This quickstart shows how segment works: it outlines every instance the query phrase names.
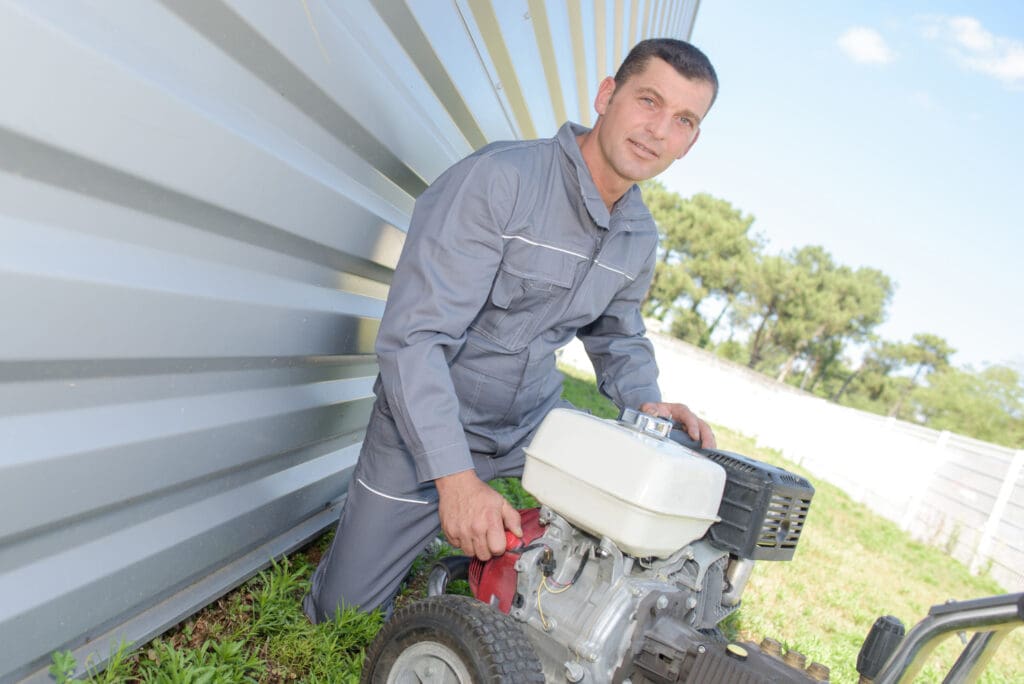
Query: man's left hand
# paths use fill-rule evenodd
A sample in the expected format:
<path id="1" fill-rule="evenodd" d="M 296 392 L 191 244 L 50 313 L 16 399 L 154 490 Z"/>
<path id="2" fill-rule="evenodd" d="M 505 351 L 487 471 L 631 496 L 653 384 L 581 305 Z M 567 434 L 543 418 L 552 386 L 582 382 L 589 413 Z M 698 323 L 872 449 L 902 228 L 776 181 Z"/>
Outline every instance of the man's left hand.
<path id="1" fill-rule="evenodd" d="M 713 432 L 707 422 L 701 419 L 686 406 L 678 403 L 658 402 L 646 402 L 639 407 L 640 411 L 647 414 L 670 419 L 674 421 L 682 427 L 692 439 L 699 442 L 703 448 L 716 448 L 716 441 Z"/>

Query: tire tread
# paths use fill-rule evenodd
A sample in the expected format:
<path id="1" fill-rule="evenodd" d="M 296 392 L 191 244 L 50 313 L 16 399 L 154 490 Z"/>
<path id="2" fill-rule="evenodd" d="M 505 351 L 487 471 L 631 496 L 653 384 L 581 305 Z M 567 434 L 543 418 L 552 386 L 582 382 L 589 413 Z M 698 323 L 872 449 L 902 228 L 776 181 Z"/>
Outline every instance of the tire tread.
<path id="1" fill-rule="evenodd" d="M 484 672 L 486 684 L 541 684 L 545 681 L 538 658 L 531 644 L 518 623 L 508 616 L 470 597 L 451 595 L 441 595 L 427 598 L 399 609 L 377 636 L 367 651 L 361 683 L 378 684 L 387 680 L 387 670 L 399 654 L 388 647 L 409 633 L 411 629 L 445 631 L 449 637 L 461 641 L 463 646 Z M 378 672 L 382 665 L 385 671 Z"/>

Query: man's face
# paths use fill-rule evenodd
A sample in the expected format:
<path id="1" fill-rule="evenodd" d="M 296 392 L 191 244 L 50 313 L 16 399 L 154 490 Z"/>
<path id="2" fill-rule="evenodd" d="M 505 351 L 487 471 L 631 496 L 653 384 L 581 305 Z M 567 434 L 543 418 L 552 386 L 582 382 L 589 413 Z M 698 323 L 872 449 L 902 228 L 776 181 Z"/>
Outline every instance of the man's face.
<path id="1" fill-rule="evenodd" d="M 654 177 L 662 172 L 674 161 L 684 156 L 697 139 L 701 121 L 711 106 L 713 95 L 711 83 L 687 79 L 661 58 L 651 57 L 643 71 L 634 75 L 617 88 L 613 78 L 607 78 L 600 84 L 595 106 L 600 116 L 596 131 L 603 167 L 598 173 L 608 173 L 629 184 Z"/>

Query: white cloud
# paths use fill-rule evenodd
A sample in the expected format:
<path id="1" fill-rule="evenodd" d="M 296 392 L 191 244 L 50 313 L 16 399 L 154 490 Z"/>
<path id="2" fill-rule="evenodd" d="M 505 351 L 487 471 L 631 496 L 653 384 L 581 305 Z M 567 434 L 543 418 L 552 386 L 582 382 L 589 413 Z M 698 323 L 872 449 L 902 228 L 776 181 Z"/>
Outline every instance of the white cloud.
<path id="1" fill-rule="evenodd" d="M 961 46 L 972 51 L 986 51 L 992 49 L 996 41 L 995 36 L 983 28 L 980 21 L 972 17 L 954 17 L 948 19 L 948 25 L 952 32 L 954 40 Z"/>
<path id="2" fill-rule="evenodd" d="M 1011 86 L 1024 86 L 1024 45 L 1019 43 L 1005 49 L 1000 54 L 992 56 L 967 58 L 968 65 L 983 73 L 993 76 Z"/>
<path id="3" fill-rule="evenodd" d="M 850 58 L 859 63 L 874 64 L 887 64 L 895 59 L 895 53 L 889 48 L 881 34 L 873 29 L 865 27 L 852 27 L 842 34 L 838 40 L 838 45 Z"/>
<path id="4" fill-rule="evenodd" d="M 987 30 L 977 18 L 965 16 L 949 17 L 933 16 L 923 18 L 923 30 L 925 37 L 945 43 L 956 60 L 967 68 L 995 78 L 1012 87 L 1024 87 L 1024 42 L 996 35 Z"/>

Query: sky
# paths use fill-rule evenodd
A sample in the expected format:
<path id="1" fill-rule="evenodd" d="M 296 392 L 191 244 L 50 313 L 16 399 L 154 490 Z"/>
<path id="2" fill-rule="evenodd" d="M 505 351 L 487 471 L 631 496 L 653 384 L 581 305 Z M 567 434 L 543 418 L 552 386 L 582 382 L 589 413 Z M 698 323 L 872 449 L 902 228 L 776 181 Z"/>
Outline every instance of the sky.
<path id="1" fill-rule="evenodd" d="M 1024 368 L 1024 167 L 1024 1 L 948 2 L 761 2 L 753 0 L 706 0 L 700 4 L 691 40 L 711 58 L 720 79 L 720 94 L 689 154 L 660 177 L 668 188 L 684 196 L 705 191 L 756 217 L 752 228 L 767 239 L 769 254 L 813 244 L 823 245 L 840 265 L 876 267 L 896 283 L 887 321 L 877 330 L 886 340 L 907 341 L 917 332 L 937 333 L 957 349 L 953 364 L 978 368 L 997 363 Z"/>

